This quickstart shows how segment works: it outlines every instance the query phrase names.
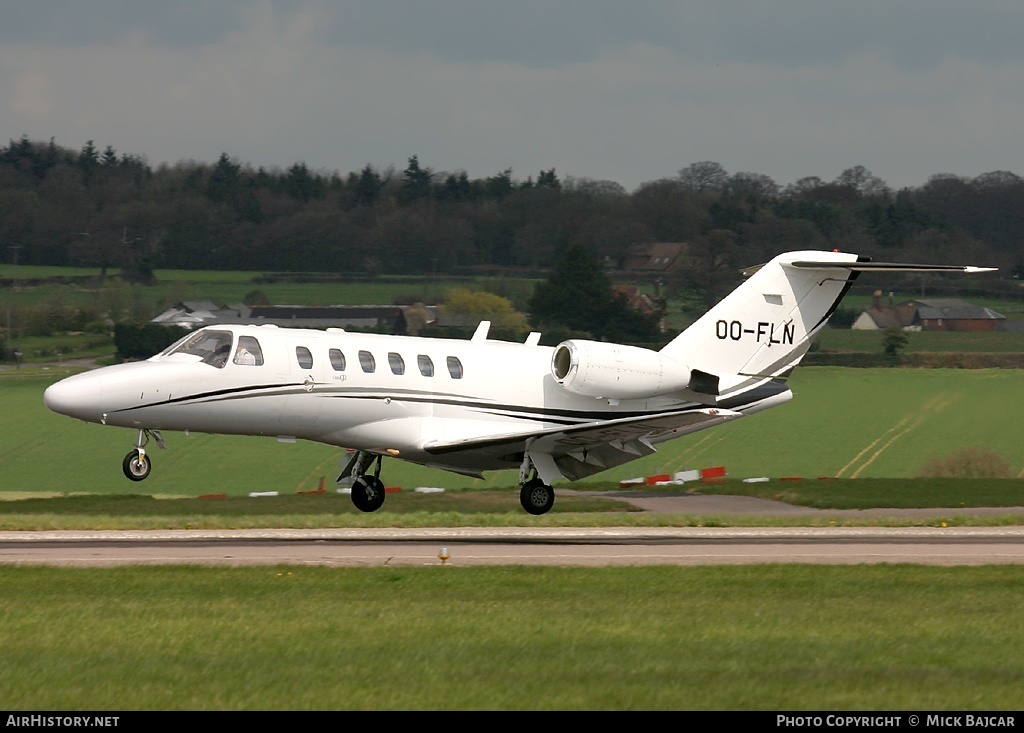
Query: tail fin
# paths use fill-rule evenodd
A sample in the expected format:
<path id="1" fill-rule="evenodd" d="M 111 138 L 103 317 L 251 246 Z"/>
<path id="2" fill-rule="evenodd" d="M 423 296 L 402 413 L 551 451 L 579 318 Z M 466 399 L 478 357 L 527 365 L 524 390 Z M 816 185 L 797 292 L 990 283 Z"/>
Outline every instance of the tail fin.
<path id="1" fill-rule="evenodd" d="M 983 272 L 995 269 L 960 266 L 874 263 L 853 253 L 802 251 L 781 254 L 762 266 L 744 271 L 748 279 L 665 347 L 661 353 L 688 366 L 692 371 L 689 390 L 719 397 L 726 397 L 782 375 L 797 365 L 806 353 L 814 336 L 822 329 L 857 276 L 865 271 L 918 272 Z"/>

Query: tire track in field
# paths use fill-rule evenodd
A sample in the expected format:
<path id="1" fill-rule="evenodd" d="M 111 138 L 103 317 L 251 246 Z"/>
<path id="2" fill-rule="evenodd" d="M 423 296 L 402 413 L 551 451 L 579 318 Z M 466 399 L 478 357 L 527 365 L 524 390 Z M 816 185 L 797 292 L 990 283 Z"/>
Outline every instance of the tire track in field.
<path id="1" fill-rule="evenodd" d="M 950 406 L 960 399 L 962 395 L 946 393 L 940 393 L 933 396 L 922 405 L 921 409 L 916 411 L 911 416 L 906 416 L 870 443 L 836 473 L 836 478 L 840 478 L 849 469 L 867 456 L 865 460 L 850 474 L 849 478 L 856 478 L 880 456 L 900 438 L 921 426 L 928 418 Z"/>
<path id="2" fill-rule="evenodd" d="M 666 452 L 664 446 L 659 446 L 657 453 L 652 455 L 658 455 L 661 459 L 659 466 L 663 466 L 667 463 L 677 466 L 674 471 L 686 470 L 697 457 L 725 438 L 714 431 L 707 431 L 693 444 L 676 452 L 670 453 Z M 661 468 L 656 468 L 657 473 L 663 472 Z M 631 472 L 630 477 L 634 477 Z"/>
<path id="3" fill-rule="evenodd" d="M 326 476 L 328 472 L 324 467 L 328 464 L 337 461 L 339 457 L 331 455 L 325 458 L 312 469 L 307 476 L 298 483 L 295 488 L 295 492 L 307 491 L 311 489 L 302 487 L 308 487 L 308 482 L 312 481 L 316 475 L 321 473 L 326 483 L 333 483 L 333 480 L 328 482 Z M 338 474 L 341 473 L 342 467 L 338 467 Z"/>
<path id="4" fill-rule="evenodd" d="M 724 439 L 725 437 L 713 432 L 709 432 L 691 446 L 680 453 L 676 455 L 676 460 L 682 462 L 687 466 L 690 461 L 695 461 L 697 457 L 705 452 Z"/>
<path id="5" fill-rule="evenodd" d="M 174 446 L 174 451 L 170 453 L 170 445 L 163 464 L 168 467 L 172 467 L 192 457 L 196 451 L 208 445 L 219 437 L 213 434 L 205 433 L 200 433 L 196 434 L 192 433 L 182 433 L 180 436 L 186 438 Z M 147 455 L 153 452 L 151 449 L 147 448 Z"/>

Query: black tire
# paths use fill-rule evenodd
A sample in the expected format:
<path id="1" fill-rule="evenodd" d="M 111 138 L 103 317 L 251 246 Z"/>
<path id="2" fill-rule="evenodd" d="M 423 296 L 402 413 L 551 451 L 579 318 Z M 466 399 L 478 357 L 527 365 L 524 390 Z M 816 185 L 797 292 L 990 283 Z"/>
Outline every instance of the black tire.
<path id="1" fill-rule="evenodd" d="M 378 478 L 371 476 L 360 476 L 353 481 L 351 493 L 352 502 L 357 509 L 363 512 L 373 512 L 381 508 L 385 499 L 385 490 L 383 484 Z"/>
<path id="2" fill-rule="evenodd" d="M 522 485 L 520 499 L 523 509 L 533 515 L 541 515 L 547 512 L 552 508 L 555 498 L 554 490 L 551 486 L 544 484 L 540 478 L 535 478 Z"/>
<path id="3" fill-rule="evenodd" d="M 125 457 L 122 464 L 123 473 L 129 479 L 133 481 L 141 481 L 147 478 L 151 471 L 152 465 L 150 459 L 144 454 L 140 454 L 138 450 L 131 450 Z"/>

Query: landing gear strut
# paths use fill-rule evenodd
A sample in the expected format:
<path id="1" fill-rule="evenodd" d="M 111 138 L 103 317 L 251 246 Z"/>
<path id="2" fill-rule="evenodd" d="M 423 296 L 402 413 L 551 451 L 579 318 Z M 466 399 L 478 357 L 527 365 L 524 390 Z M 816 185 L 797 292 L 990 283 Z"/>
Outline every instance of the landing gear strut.
<path id="1" fill-rule="evenodd" d="M 379 478 L 382 460 L 382 456 L 359 451 L 350 465 L 342 475 L 352 475 L 351 496 L 352 502 L 357 509 L 363 512 L 373 512 L 381 508 L 385 499 L 385 489 L 383 483 Z M 373 466 L 373 475 L 368 475 L 369 465 L 363 466 L 368 460 Z"/>
<path id="2" fill-rule="evenodd" d="M 129 479 L 136 482 L 141 481 L 148 477 L 152 468 L 152 463 L 146 454 L 145 446 L 152 437 L 161 449 L 166 447 L 159 432 L 154 430 L 140 429 L 135 447 L 123 458 L 122 467 L 124 475 Z"/>

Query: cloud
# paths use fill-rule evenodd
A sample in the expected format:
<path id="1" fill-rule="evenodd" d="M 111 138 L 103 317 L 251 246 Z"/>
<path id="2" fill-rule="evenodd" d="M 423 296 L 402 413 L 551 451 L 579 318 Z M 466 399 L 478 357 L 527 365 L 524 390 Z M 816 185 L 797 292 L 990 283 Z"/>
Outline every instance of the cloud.
<path id="1" fill-rule="evenodd" d="M 835 6 L 794 0 L 769 4 L 744 0 L 682 6 L 650 0 L 627 6 L 606 0 L 483 4 L 452 0 L 334 4 L 225 1 L 205 15 L 191 2 L 61 3 L 41 1 L 40 12 L 61 5 L 66 13 L 56 25 L 44 23 L 31 4 L 20 4 L 9 21 L 24 35 L 0 29 L 0 86 L 13 92 L 0 101 L 0 125 L 7 132 L 78 148 L 87 141 L 147 157 L 152 164 L 189 159 L 212 162 L 223 152 L 254 166 L 285 167 L 302 160 L 313 169 L 346 173 L 368 165 L 403 168 L 412 154 L 426 167 L 484 177 L 511 168 L 518 179 L 555 167 L 559 175 L 614 180 L 630 190 L 700 160 L 716 160 L 729 171 L 764 173 L 783 185 L 811 174 L 830 180 L 848 167 L 863 165 L 894 187 L 919 185 L 938 171 L 974 175 L 994 169 L 1024 170 L 1017 129 L 1024 102 L 1022 44 L 1006 41 L 1023 19 L 1018 4 L 985 0 L 969 5 L 935 1 L 924 18 L 916 3 L 866 1 Z"/>

